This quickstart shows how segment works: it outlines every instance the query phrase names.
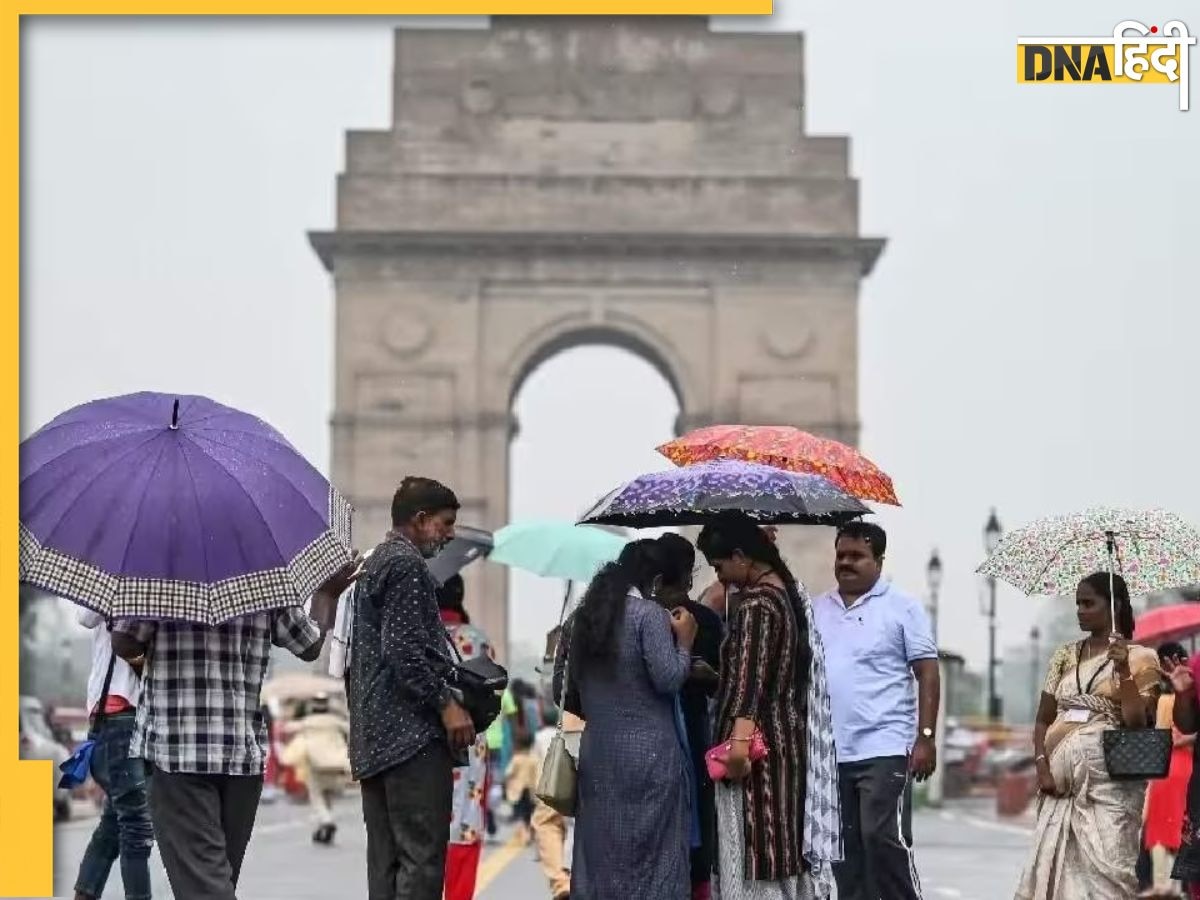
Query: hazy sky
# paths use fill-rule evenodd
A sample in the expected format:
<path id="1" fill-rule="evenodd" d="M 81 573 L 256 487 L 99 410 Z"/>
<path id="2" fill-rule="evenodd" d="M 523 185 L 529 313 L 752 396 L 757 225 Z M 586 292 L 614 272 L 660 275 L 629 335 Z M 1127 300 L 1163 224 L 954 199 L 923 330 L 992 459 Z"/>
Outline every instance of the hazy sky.
<path id="1" fill-rule="evenodd" d="M 892 536 L 891 571 L 910 590 L 924 592 L 924 565 L 936 544 L 946 567 L 941 616 L 943 644 L 981 662 L 987 649 L 977 579 L 982 525 L 992 504 L 1006 526 L 1100 502 L 1170 508 L 1200 523 L 1200 482 L 1191 466 L 1198 437 L 1195 346 L 1200 320 L 1196 211 L 1200 197 L 1200 85 L 1193 80 L 1193 112 L 1180 113 L 1171 87 L 1021 87 L 1014 82 L 1016 36 L 1106 34 L 1125 17 L 1156 25 L 1183 13 L 1177 4 L 1068 0 L 1049 6 L 1031 0 L 971 7 L 940 0 L 920 8 L 877 3 L 870 16 L 843 2 L 781 3 L 774 19 L 717 26 L 806 31 L 808 132 L 852 135 L 853 172 L 861 181 L 863 231 L 890 241 L 861 298 L 861 401 L 864 449 L 893 475 L 906 507 L 881 516 Z M 23 34 L 23 435 L 75 402 L 143 388 L 204 393 L 266 417 L 325 469 L 332 382 L 332 289 L 304 234 L 330 227 L 345 129 L 388 126 L 391 20 L 119 20 L 25 18 Z M 651 367 L 615 350 L 587 348 L 555 358 L 529 379 L 516 402 L 524 431 L 514 450 L 514 515 L 570 515 L 615 481 L 661 464 L 650 448 L 670 434 L 676 400 Z M 538 638 L 557 611 L 558 585 L 519 582 L 516 638 Z M 1024 641 L 1040 603 L 1005 589 L 1001 597 L 1002 643 Z M 538 474 L 580 470 L 574 496 Z"/>

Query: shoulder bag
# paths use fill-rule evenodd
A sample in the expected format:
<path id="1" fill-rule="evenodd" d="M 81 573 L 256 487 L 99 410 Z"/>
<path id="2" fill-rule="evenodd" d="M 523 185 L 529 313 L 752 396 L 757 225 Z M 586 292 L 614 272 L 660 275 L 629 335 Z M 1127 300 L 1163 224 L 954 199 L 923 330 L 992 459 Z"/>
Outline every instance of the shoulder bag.
<path id="1" fill-rule="evenodd" d="M 564 672 L 558 700 L 559 714 L 556 732 L 550 744 L 540 772 L 535 792 L 536 798 L 564 817 L 572 818 L 576 814 L 577 772 L 575 760 L 569 752 L 563 730 L 563 723 L 570 670 L 571 641 L 564 646 Z"/>

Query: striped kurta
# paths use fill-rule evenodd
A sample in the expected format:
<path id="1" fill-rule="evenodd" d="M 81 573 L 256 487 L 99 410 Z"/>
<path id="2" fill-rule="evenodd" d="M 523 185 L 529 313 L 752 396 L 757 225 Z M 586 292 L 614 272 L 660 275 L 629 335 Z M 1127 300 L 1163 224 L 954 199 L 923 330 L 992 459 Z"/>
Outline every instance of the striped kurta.
<path id="1" fill-rule="evenodd" d="M 805 736 L 807 663 L 809 650 L 806 629 L 799 625 L 788 596 L 775 586 L 763 584 L 739 593 L 729 613 L 727 636 L 722 647 L 721 684 L 718 697 L 718 734 L 722 740 L 729 737 L 735 718 L 751 718 L 763 734 L 769 751 L 766 759 L 756 764 L 742 785 L 745 879 L 774 881 L 795 877 L 803 872 L 802 849 L 805 800 Z"/>

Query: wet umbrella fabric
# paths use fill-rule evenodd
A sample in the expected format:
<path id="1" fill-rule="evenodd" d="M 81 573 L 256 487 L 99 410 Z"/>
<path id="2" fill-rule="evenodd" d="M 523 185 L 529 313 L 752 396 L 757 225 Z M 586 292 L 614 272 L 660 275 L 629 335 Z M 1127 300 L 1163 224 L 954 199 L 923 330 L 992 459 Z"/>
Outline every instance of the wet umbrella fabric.
<path id="1" fill-rule="evenodd" d="M 264 610 L 302 604 L 318 587 L 351 560 L 351 508 L 326 479 L 273 428 L 257 418 L 202 397 L 141 393 L 90 402 L 60 415 L 20 444 L 20 579 L 112 618 L 180 619 L 210 625 Z"/>
<path id="2" fill-rule="evenodd" d="M 485 530 L 459 525 L 456 529 L 456 535 L 429 563 L 429 570 L 440 586 L 471 563 L 486 556 L 491 552 L 494 542 L 493 535 Z"/>
<path id="3" fill-rule="evenodd" d="M 1074 596 L 1080 580 L 1096 572 L 1113 572 L 1122 576 L 1132 597 L 1200 582 L 1200 532 L 1175 514 L 1161 510 L 1140 511 L 1101 507 L 1077 513 L 1041 519 L 1005 535 L 994 553 L 977 569 L 980 574 L 1001 579 L 1030 595 Z"/>
<path id="4" fill-rule="evenodd" d="M 891 478 L 856 448 L 832 439 L 820 437 L 790 426 L 715 425 L 693 431 L 657 448 L 660 453 L 678 465 L 684 466 L 724 459 L 757 463 L 794 472 L 822 475 L 857 499 L 899 506 Z"/>
<path id="5" fill-rule="evenodd" d="M 1134 641 L 1146 645 L 1155 645 L 1171 641 L 1180 641 L 1200 634 L 1200 602 L 1190 602 L 1154 608 L 1147 611 L 1137 618 Z"/>
<path id="6" fill-rule="evenodd" d="M 578 526 L 570 522 L 541 520 L 513 523 L 496 532 L 490 560 L 546 577 L 554 577 L 577 581 L 589 581 L 603 565 L 616 559 L 628 540 L 605 529 Z"/>
<path id="7" fill-rule="evenodd" d="M 868 507 L 823 476 L 785 471 L 771 466 L 731 460 L 723 460 L 641 475 L 607 495 L 581 517 L 580 522 L 642 528 L 704 524 L 721 515 L 741 513 L 762 524 L 802 524 L 839 525 L 871 512 Z"/>

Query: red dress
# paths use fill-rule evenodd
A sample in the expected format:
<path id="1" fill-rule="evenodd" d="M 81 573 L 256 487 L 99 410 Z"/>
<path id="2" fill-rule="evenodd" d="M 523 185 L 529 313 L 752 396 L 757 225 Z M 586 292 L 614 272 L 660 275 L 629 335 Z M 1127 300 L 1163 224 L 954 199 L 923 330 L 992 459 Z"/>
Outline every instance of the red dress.
<path id="1" fill-rule="evenodd" d="M 1148 788 L 1147 811 L 1144 829 L 1144 843 L 1147 850 L 1160 845 L 1175 853 L 1180 849 L 1188 788 L 1193 769 L 1193 747 L 1174 747 L 1172 752 L 1169 772 L 1166 778 L 1151 781 Z M 1180 732 L 1172 727 L 1173 738 L 1179 738 Z"/>

